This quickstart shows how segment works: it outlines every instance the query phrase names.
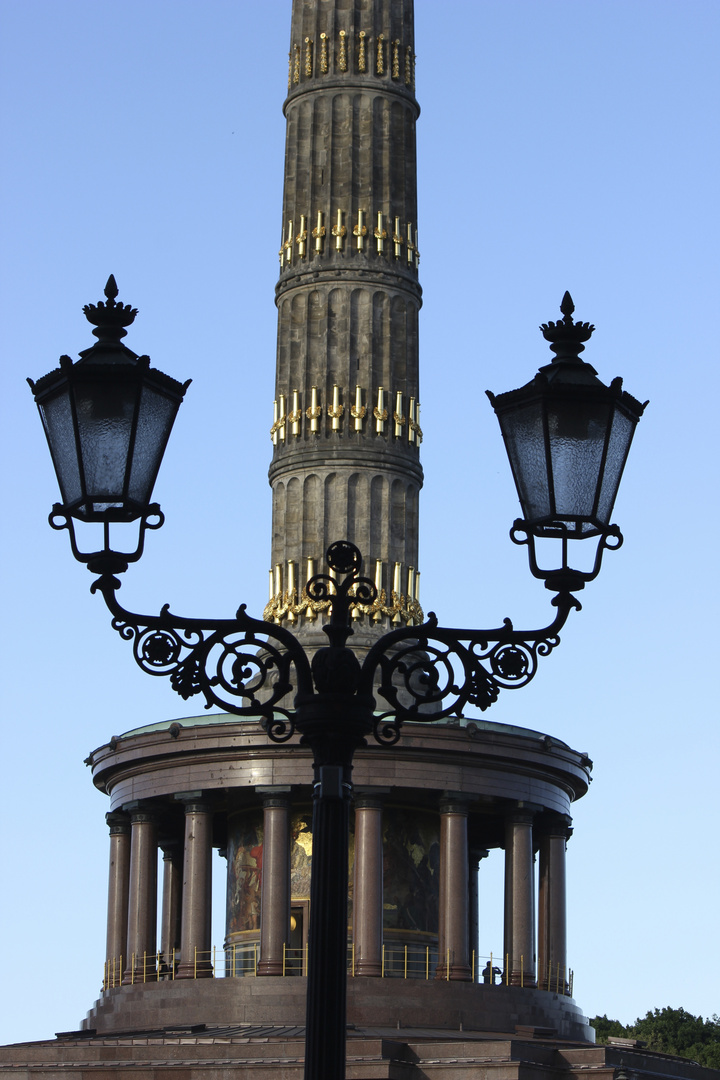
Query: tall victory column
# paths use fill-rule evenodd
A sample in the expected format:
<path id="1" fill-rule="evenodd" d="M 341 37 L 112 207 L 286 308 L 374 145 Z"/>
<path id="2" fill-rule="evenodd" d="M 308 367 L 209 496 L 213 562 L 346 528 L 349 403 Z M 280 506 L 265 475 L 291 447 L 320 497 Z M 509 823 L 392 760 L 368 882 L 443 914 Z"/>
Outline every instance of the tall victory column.
<path id="1" fill-rule="evenodd" d="M 294 0 L 285 113 L 287 122 L 280 276 L 276 291 L 278 311 L 277 371 L 272 430 L 273 455 L 269 476 L 273 492 L 272 565 L 266 619 L 293 624 L 306 639 L 323 624 L 319 605 L 310 602 L 304 588 L 309 577 L 323 568 L 324 552 L 333 541 L 346 537 L 359 547 L 365 558 L 364 573 L 374 579 L 380 596 L 372 606 L 355 606 L 356 645 L 368 629 L 423 621 L 418 598 L 418 504 L 423 475 L 419 460 L 418 314 L 422 299 L 418 278 L 416 152 L 415 125 L 419 110 L 414 91 L 413 0 L 377 0 L 350 5 L 343 0 Z"/>

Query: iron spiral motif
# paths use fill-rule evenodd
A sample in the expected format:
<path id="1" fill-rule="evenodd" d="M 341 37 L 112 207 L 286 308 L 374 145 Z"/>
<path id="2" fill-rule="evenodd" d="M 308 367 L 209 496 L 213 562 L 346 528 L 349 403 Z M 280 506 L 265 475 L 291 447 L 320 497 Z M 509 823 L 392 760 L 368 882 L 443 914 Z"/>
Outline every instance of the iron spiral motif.
<path id="1" fill-rule="evenodd" d="M 360 576 L 359 572 L 362 566 L 362 556 L 358 548 L 348 541 L 337 541 L 330 545 L 326 554 L 328 565 L 337 574 L 346 575 L 342 580 L 327 574 L 316 574 L 307 581 L 307 594 L 311 601 L 318 602 L 330 601 L 331 618 L 330 627 L 349 629 L 348 616 L 351 601 L 362 604 L 371 605 L 377 598 L 377 588 L 371 579 Z M 349 635 L 345 633 L 342 641 Z"/>
<path id="2" fill-rule="evenodd" d="M 219 707 L 235 715 L 259 718 L 270 740 L 283 743 L 302 730 L 314 703 L 329 699 L 368 703 L 366 730 L 383 746 L 396 744 L 404 721 L 429 722 L 462 715 L 467 706 L 484 711 L 496 701 L 501 690 L 523 687 L 536 675 L 539 657 L 548 656 L 560 642 L 558 634 L 572 609 L 581 607 L 570 591 L 560 591 L 552 602 L 557 610 L 553 623 L 538 631 L 517 631 L 508 618 L 495 630 L 465 630 L 440 627 L 433 612 L 422 626 L 399 627 L 377 639 L 361 663 L 346 643 L 351 634 L 350 605 L 353 600 L 371 604 L 378 593 L 372 580 L 361 576 L 362 557 L 355 545 L 343 540 L 330 546 L 326 558 L 332 574 L 315 574 L 306 585 L 310 596 L 330 603 L 330 622 L 324 627 L 330 645 L 309 657 L 297 638 L 287 628 L 252 618 L 241 605 L 234 619 L 212 620 L 179 618 L 165 605 L 158 616 L 139 616 L 126 611 L 117 601 L 118 578 L 103 572 L 92 588 L 101 591 L 113 616 L 113 626 L 124 640 L 132 642 L 135 661 L 148 674 L 169 677 L 171 686 L 185 701 L 202 694 L 206 708 Z M 286 705 L 292 694 L 296 707 Z"/>
<path id="3" fill-rule="evenodd" d="M 433 612 L 423 627 L 402 629 L 386 637 L 371 650 L 363 667 L 365 680 L 379 670 L 380 678 L 377 693 L 390 705 L 390 711 L 381 715 L 375 723 L 375 738 L 383 743 L 396 741 L 397 725 L 405 721 L 435 721 L 450 716 L 461 716 L 468 705 L 484 711 L 496 701 L 502 689 L 514 689 L 527 685 L 537 671 L 538 657 L 549 655 L 560 642 L 557 632 L 572 606 L 579 606 L 572 596 L 568 596 L 554 623 L 544 631 L 534 632 L 515 631 L 510 619 L 493 632 L 440 628 Z"/>
<path id="4" fill-rule="evenodd" d="M 120 582 L 111 575 L 104 575 L 95 583 L 113 614 L 112 626 L 124 640 L 132 642 L 135 660 L 142 670 L 151 675 L 169 677 L 172 688 L 185 700 L 201 693 L 205 708 L 219 707 L 237 715 L 260 717 L 274 741 L 286 741 L 294 732 L 292 713 L 280 703 L 295 688 L 309 681 L 309 664 L 300 646 L 288 631 L 279 628 L 268 637 L 266 624 L 247 615 L 243 604 L 233 620 L 179 619 L 165 605 L 158 616 L 141 616 L 130 613 L 120 606 L 115 594 Z"/>

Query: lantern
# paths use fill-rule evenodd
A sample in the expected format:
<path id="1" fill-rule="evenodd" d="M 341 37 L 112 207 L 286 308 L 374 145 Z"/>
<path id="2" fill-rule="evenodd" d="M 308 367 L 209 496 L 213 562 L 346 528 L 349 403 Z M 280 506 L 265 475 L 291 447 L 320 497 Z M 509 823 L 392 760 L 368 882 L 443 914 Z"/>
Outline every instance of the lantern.
<path id="1" fill-rule="evenodd" d="M 573 322 L 574 304 L 566 291 L 561 307 L 563 320 L 542 325 L 542 332 L 555 356 L 550 364 L 543 366 L 532 381 L 520 389 L 495 396 L 487 392 L 499 420 L 524 516 L 518 527 L 536 537 L 582 538 L 620 536 L 610 519 L 636 425 L 646 406 L 622 390 L 622 379 L 616 378 L 608 388 L 597 376 L 595 369 L 578 357 L 595 328 L 588 323 Z"/>
<path id="2" fill-rule="evenodd" d="M 60 487 L 62 502 L 52 513 L 88 522 L 130 522 L 138 518 L 146 519 L 150 511 L 152 491 L 173 423 L 187 387 L 150 366 L 149 357 L 135 354 L 121 342 L 138 311 L 116 301 L 117 286 L 111 274 L 105 289 L 106 303 L 85 306 L 84 311 L 99 341 L 81 353 L 75 365 L 67 355 L 60 358 L 60 367 L 36 382 L 29 381 L 39 410 Z"/>

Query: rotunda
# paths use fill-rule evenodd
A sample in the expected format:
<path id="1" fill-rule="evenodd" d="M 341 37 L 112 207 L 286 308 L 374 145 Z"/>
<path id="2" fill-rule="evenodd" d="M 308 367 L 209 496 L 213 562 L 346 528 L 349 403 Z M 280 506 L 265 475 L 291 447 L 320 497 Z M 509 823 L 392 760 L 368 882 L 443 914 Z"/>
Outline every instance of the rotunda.
<path id="1" fill-rule="evenodd" d="M 591 762 L 561 742 L 538 732 L 485 721 L 408 724 L 395 748 L 369 745 L 355 754 L 354 814 L 348 882 L 352 914 L 348 928 L 349 1022 L 513 1030 L 518 1024 L 551 1030 L 566 1038 L 593 1038 L 572 997 L 566 954 L 565 855 L 572 802 L 587 792 Z M 296 742 L 272 744 L 259 723 L 210 715 L 131 731 L 92 752 L 89 759 L 95 784 L 109 796 L 110 864 L 107 944 L 102 993 L 84 1025 L 99 1032 L 213 1022 L 303 1023 L 312 832 L 311 754 Z M 491 957 L 477 923 L 478 891 L 483 889 L 483 855 L 504 848 L 504 953 Z M 220 848 L 227 858 L 227 880 L 215 883 L 227 896 L 223 951 L 211 952 L 211 848 Z M 162 901 L 158 912 L 156 866 L 162 851 Z"/>

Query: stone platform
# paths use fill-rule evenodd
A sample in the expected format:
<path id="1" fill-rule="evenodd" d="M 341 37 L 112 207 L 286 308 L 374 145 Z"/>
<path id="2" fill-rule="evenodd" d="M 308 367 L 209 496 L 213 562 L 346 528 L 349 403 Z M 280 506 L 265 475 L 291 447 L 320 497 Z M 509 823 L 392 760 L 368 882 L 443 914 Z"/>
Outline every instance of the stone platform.
<path id="1" fill-rule="evenodd" d="M 348 1031 L 347 1080 L 583 1080 L 612 1080 L 630 1076 L 635 1080 L 718 1080 L 720 1072 L 677 1058 L 640 1049 L 598 1046 L 512 1034 L 486 1034 L 432 1030 L 380 1028 Z M 73 1076 L 111 1077 L 115 1080 L 157 1080 L 168 1073 L 177 1080 L 235 1080 L 239 1072 L 256 1080 L 303 1080 L 304 1034 L 302 1028 L 283 1026 L 238 1026 L 227 1028 L 197 1025 L 195 1029 L 134 1032 L 119 1036 L 68 1033 L 50 1041 L 0 1047 L 0 1077 L 35 1080 L 71 1071 Z"/>
<path id="2" fill-rule="evenodd" d="M 357 978 L 348 979 L 348 1023 L 357 1027 L 424 1028 L 486 1032 L 514 1030 L 517 1025 L 551 1030 L 556 1037 L 584 1042 L 594 1042 L 594 1032 L 572 998 L 538 990 L 438 980 Z M 307 980 L 303 977 L 249 977 L 232 979 L 179 980 L 120 987 L 106 991 L 88 1014 L 82 1028 L 99 1034 L 183 1025 L 192 1027 L 204 1018 L 221 1025 L 304 1025 Z"/>

